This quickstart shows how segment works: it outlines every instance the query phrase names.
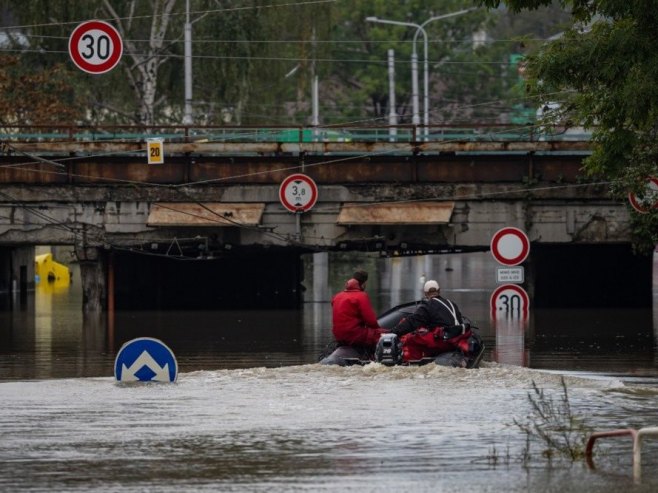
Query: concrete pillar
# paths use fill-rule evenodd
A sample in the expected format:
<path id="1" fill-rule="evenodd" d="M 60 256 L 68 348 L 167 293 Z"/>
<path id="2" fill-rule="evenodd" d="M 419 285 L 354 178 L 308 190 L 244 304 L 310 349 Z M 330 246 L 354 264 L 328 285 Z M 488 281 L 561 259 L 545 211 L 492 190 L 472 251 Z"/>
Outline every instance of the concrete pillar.
<path id="1" fill-rule="evenodd" d="M 103 250 L 99 248 L 89 247 L 79 248 L 76 246 L 75 252 L 79 262 L 83 300 L 82 305 L 83 313 L 99 313 L 105 311 L 107 303 L 106 257 Z"/>

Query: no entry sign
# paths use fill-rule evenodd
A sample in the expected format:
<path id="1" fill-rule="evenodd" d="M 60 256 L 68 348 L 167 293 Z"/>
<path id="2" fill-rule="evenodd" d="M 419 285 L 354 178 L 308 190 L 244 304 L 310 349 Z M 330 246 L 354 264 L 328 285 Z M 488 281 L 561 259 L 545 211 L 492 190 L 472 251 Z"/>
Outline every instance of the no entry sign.
<path id="1" fill-rule="evenodd" d="M 492 238 L 490 247 L 492 255 L 498 263 L 508 266 L 515 266 L 525 261 L 528 256 L 530 249 L 530 243 L 526 234 L 518 228 L 510 227 L 505 227 L 496 232 Z"/>
<path id="2" fill-rule="evenodd" d="M 279 191 L 279 197 L 282 204 L 285 208 L 292 212 L 305 212 L 311 209 L 316 203 L 318 196 L 318 188 L 314 181 L 306 175 L 302 174 L 294 174 L 289 176 L 281 183 Z"/>
<path id="3" fill-rule="evenodd" d="M 527 321 L 529 310 L 529 297 L 526 291 L 520 286 L 514 284 L 500 285 L 491 295 L 490 301 L 491 319 L 506 319 Z"/>
<path id="4" fill-rule="evenodd" d="M 69 40 L 69 55 L 76 66 L 87 73 L 100 74 L 107 72 L 114 68 L 120 60 L 123 52 L 123 43 L 118 31 L 111 25 L 103 21 L 93 20 L 78 25 L 71 34 Z"/>

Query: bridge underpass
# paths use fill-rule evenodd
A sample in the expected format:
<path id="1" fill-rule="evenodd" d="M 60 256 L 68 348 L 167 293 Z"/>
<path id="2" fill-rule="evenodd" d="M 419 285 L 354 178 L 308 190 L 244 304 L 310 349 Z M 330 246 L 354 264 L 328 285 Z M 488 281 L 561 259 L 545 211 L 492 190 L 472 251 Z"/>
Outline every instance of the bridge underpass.
<path id="1" fill-rule="evenodd" d="M 259 299 L 280 307 L 292 307 L 300 300 L 300 254 L 318 251 L 361 251 L 383 256 L 462 252 L 488 249 L 492 234 L 502 226 L 516 226 L 527 232 L 534 246 L 589 245 L 603 251 L 605 246 L 630 244 L 628 205 L 609 196 L 607 185 L 584 181 L 580 167 L 588 150 L 588 142 L 521 141 L 489 142 L 431 142 L 237 143 L 198 141 L 164 143 L 165 164 L 151 166 L 146 162 L 145 140 L 132 142 L 80 142 L 74 141 L 10 142 L 0 160 L 0 247 L 4 253 L 0 290 L 9 291 L 23 278 L 29 290 L 31 266 L 24 264 L 33 245 L 72 245 L 81 268 L 86 312 L 115 308 L 139 308 L 136 303 L 165 307 L 172 305 L 171 293 L 188 286 L 193 297 L 178 297 L 180 304 L 218 308 L 251 298 L 257 308 Z M 279 203 L 279 185 L 289 174 L 302 172 L 318 183 L 318 203 L 304 214 L 292 214 Z M 253 298 L 253 280 L 266 272 L 267 289 Z M 221 294 L 219 285 L 232 285 Z"/>

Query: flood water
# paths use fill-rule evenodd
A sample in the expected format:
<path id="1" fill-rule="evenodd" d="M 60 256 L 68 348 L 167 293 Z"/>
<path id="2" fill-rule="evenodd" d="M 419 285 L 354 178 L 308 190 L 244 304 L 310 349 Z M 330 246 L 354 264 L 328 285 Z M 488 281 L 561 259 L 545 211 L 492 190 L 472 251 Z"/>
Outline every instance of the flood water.
<path id="1" fill-rule="evenodd" d="M 658 426 L 657 288 L 654 284 L 653 309 L 537 310 L 531 306 L 527 323 L 514 319 L 491 321 L 490 295 L 496 289 L 495 266 L 488 253 L 386 259 L 315 256 L 306 264 L 304 309 L 297 311 L 124 312 L 108 318 L 83 318 L 79 282 L 60 292 L 40 288 L 15 311 L 0 313 L 0 491 L 377 491 L 403 488 L 407 491 L 656 491 L 658 487 L 658 436 L 644 439 L 640 477 L 633 477 L 631 437 L 600 440 L 595 450 L 593 470 L 583 460 L 545 459 L 543 441 L 529 441 L 519 424 L 538 422 L 532 404 L 533 382 L 557 411 L 566 386 L 571 413 L 594 431 Z M 331 339 L 330 298 L 359 263 L 371 273 L 367 288 L 377 312 L 420 297 L 421 277 L 437 279 L 448 296 L 480 327 L 487 348 L 481 369 L 468 370 L 439 367 L 325 367 L 317 364 L 318 354 Z M 159 338 L 174 351 L 180 369 L 177 384 L 118 384 L 113 377 L 114 358 L 124 342 L 144 336 Z"/>

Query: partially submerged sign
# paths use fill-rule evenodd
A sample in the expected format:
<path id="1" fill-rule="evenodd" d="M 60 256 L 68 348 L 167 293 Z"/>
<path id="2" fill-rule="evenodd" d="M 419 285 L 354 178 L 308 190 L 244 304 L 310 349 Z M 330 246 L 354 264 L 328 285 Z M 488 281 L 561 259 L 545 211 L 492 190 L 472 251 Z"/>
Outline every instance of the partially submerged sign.
<path id="1" fill-rule="evenodd" d="M 120 382 L 175 382 L 177 378 L 178 366 L 173 352 L 160 340 L 147 337 L 130 340 L 122 346 L 115 360 L 114 371 L 116 380 Z"/>
<path id="2" fill-rule="evenodd" d="M 526 291 L 520 286 L 513 284 L 504 284 L 495 289 L 490 298 L 490 314 L 492 320 L 504 319 L 511 320 L 527 321 L 529 314 L 529 297 Z"/>

